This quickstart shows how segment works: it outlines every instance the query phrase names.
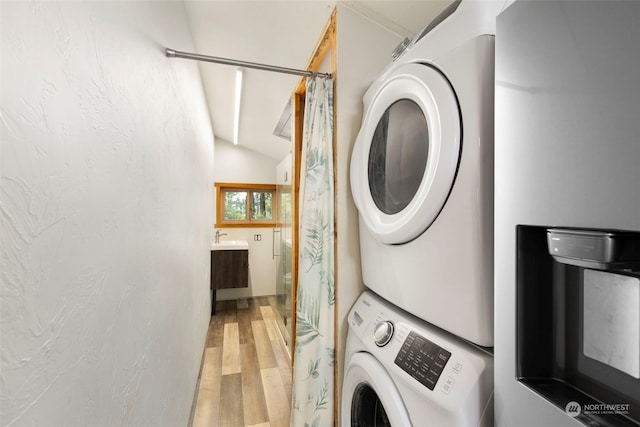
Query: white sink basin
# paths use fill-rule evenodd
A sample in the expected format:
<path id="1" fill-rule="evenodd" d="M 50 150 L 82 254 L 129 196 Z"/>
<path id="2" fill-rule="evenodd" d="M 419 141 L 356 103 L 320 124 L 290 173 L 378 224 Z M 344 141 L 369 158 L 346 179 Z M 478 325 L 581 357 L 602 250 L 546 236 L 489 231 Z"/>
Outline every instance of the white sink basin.
<path id="1" fill-rule="evenodd" d="M 248 242 L 245 240 L 222 240 L 218 243 L 211 243 L 211 250 L 248 250 L 249 248 Z"/>

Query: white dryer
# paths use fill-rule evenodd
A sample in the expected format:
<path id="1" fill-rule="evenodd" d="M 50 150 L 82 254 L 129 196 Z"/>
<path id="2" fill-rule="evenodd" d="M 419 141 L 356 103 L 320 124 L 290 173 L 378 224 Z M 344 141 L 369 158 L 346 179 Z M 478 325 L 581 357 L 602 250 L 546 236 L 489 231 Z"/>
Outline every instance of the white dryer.
<path id="1" fill-rule="evenodd" d="M 493 147 L 494 39 L 495 19 L 505 2 L 463 0 L 452 13 L 420 36 L 398 60 L 390 65 L 370 87 L 364 97 L 364 113 L 361 128 L 354 145 L 350 169 L 352 194 L 359 213 L 360 245 L 364 285 L 392 303 L 433 324 L 482 346 L 493 346 Z"/>
<path id="2" fill-rule="evenodd" d="M 463 427 L 493 426 L 493 357 L 468 343 L 413 316 L 396 308 L 370 292 L 364 292 L 350 311 L 341 402 L 340 427 L 366 426 L 439 427 Z"/>

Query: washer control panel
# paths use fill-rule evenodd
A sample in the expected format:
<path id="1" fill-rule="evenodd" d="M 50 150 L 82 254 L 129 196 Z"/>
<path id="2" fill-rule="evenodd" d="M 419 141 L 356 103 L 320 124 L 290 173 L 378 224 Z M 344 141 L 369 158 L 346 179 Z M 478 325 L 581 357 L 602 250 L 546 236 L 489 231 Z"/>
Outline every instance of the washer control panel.
<path id="1" fill-rule="evenodd" d="M 436 384 L 443 370 L 451 355 L 450 352 L 437 345 L 413 331 L 410 331 L 396 357 L 394 363 L 430 390 L 434 390 Z"/>

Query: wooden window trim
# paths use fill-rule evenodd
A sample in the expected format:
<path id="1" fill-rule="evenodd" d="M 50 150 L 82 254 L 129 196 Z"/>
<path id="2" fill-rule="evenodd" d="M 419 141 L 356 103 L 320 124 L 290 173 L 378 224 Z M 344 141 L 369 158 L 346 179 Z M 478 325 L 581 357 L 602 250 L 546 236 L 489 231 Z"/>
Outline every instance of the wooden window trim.
<path id="1" fill-rule="evenodd" d="M 272 228 L 276 226 L 276 222 L 277 214 L 276 210 L 277 206 L 276 199 L 276 184 L 232 183 L 220 182 L 215 182 L 216 194 L 216 217 L 215 228 Z M 223 204 L 222 193 L 225 191 L 234 191 L 232 190 L 247 191 L 271 192 L 273 201 L 272 206 L 272 219 L 268 221 L 262 220 L 223 220 Z M 250 196 L 247 201 L 247 210 L 250 211 Z"/>

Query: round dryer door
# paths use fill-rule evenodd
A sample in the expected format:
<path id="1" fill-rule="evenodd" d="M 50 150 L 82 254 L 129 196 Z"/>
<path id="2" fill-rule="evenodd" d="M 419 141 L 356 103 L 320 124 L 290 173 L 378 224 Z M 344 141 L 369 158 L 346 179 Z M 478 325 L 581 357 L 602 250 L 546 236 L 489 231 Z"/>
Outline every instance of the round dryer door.
<path id="1" fill-rule="evenodd" d="M 459 108 L 456 96 L 448 81 L 437 69 L 425 64 L 412 63 L 399 66 L 378 88 L 364 115 L 362 125 L 353 150 L 351 165 L 351 183 L 353 196 L 362 220 L 379 241 L 388 244 L 401 244 L 415 239 L 431 225 L 445 204 L 454 182 L 460 156 L 461 144 L 461 129 Z"/>
<path id="2" fill-rule="evenodd" d="M 341 405 L 341 427 L 377 426 L 404 426 L 408 427 L 412 426 L 407 410 L 395 385 L 387 372 L 383 367 L 374 357 L 367 353 L 355 353 L 350 359 L 346 368 L 343 385 Z"/>

